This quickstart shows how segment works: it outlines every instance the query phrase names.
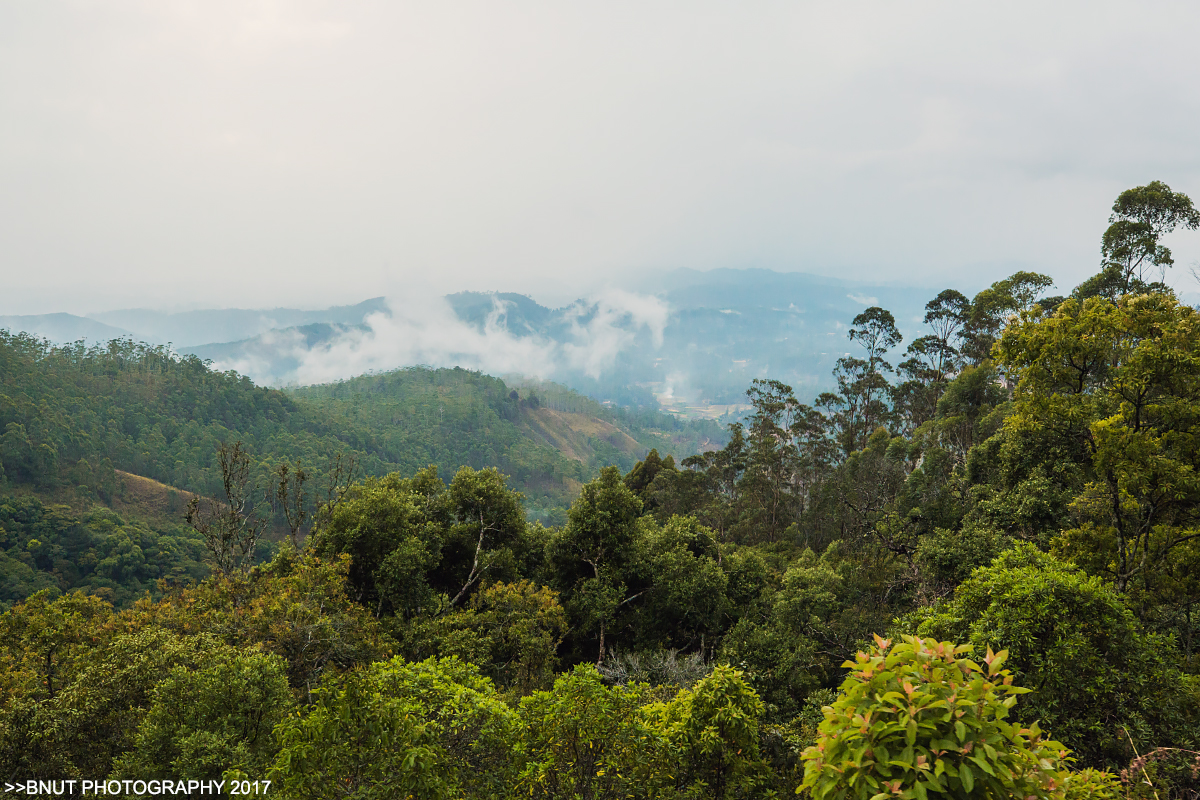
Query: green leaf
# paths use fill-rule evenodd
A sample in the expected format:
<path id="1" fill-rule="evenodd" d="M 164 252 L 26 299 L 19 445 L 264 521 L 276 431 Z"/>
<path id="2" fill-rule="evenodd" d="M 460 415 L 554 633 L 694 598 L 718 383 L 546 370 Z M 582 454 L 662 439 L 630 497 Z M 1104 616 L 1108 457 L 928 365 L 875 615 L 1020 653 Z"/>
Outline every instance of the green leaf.
<path id="1" fill-rule="evenodd" d="M 985 772 L 990 775 L 995 776 L 995 772 L 989 763 L 984 759 L 978 756 L 971 756 L 970 760 L 976 764 Z"/>
<path id="2" fill-rule="evenodd" d="M 959 777 L 966 791 L 969 792 L 973 791 L 974 785 L 974 777 L 970 767 L 965 764 L 961 764 L 959 770 Z"/>

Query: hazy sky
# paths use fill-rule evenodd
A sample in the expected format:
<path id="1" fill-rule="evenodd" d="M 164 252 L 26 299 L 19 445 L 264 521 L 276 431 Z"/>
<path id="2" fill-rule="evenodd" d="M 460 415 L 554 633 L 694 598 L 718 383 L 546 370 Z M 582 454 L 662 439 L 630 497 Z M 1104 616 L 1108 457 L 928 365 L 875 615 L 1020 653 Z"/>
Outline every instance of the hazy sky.
<path id="1" fill-rule="evenodd" d="M 553 303 L 610 282 L 631 285 L 649 270 L 748 266 L 976 288 L 1023 266 L 1049 272 L 1066 290 L 1097 269 L 1099 239 L 1117 192 L 1157 178 L 1200 199 L 1200 60 L 1194 53 L 1200 10 L 1196 3 L 730 2 L 334 2 L 9 0 L 0 8 L 0 313 L 76 312 L 137 305 L 320 306 L 422 288 L 518 290 Z M 1177 286 L 1196 289 L 1186 269 L 1200 258 L 1200 233 L 1175 236 Z"/>

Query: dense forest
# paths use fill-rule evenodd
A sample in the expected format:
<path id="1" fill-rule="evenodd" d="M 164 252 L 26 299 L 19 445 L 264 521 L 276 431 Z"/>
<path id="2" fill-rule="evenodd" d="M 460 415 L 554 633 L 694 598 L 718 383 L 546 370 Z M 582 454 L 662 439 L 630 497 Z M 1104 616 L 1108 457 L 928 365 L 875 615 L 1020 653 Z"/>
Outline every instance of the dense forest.
<path id="1" fill-rule="evenodd" d="M 411 368 L 288 393 L 259 387 L 237 374 L 216 372 L 194 356 L 178 356 L 166 348 L 117 339 L 102 347 L 60 346 L 26 335 L 0 331 L 0 462 L 10 482 L 45 488 L 75 486 L 107 501 L 115 468 L 204 494 L 218 493 L 222 485 L 215 455 L 222 441 L 241 440 L 260 457 L 265 475 L 273 461 L 303 462 L 316 477 L 339 455 L 353 459 L 364 475 L 383 475 L 396 470 L 410 472 L 434 463 L 448 475 L 464 465 L 500 467 L 540 507 L 565 507 L 580 483 L 605 464 L 631 465 L 654 444 L 691 454 L 706 440 L 725 440 L 714 423 L 682 421 L 661 413 L 614 410 L 552 384 L 545 387 L 554 401 L 544 409 L 535 391 L 522 397 L 500 380 L 462 369 Z M 593 419 L 596 434 L 577 442 L 573 458 L 532 433 L 542 412 L 556 408 Z"/>
<path id="2" fill-rule="evenodd" d="M 657 412 L 614 410 L 552 384 L 540 384 L 522 396 L 498 379 L 459 369 L 411 369 L 287 393 L 257 387 L 236 374 L 215 372 L 193 356 L 180 357 L 163 348 L 118 339 L 104 347 L 54 347 L 33 337 L 0 333 L 0 609 L 40 588 L 85 589 L 124 606 L 148 591 L 158 597 L 157 579 L 198 579 L 207 574 L 201 540 L 182 521 L 189 493 L 218 497 L 223 489 L 217 454 L 223 441 L 241 441 L 256 457 L 252 479 L 265 488 L 281 464 L 300 465 L 312 486 L 327 492 L 337 464 L 347 475 L 382 476 L 394 471 L 410 473 L 433 464 L 450 476 L 461 466 L 498 466 L 523 493 L 530 517 L 549 522 L 565 520 L 565 509 L 581 484 L 608 463 L 629 468 L 654 445 L 688 455 L 709 441 L 726 441 L 715 423 L 681 421 Z M 127 496 L 132 474 L 170 485 L 170 502 L 153 514 Z M 280 509 L 265 509 L 279 531 L 286 522 Z M 309 490 L 304 505 L 311 514 L 322 492 Z M 275 535 L 262 538 L 259 557 L 268 557 Z M 256 494 L 249 506 L 270 504 Z"/>
<path id="3" fill-rule="evenodd" d="M 1159 277 L 1173 262 L 1164 235 L 1200 227 L 1192 201 L 1158 182 L 1121 193 L 1101 242 L 1102 271 L 1064 296 L 1050 296 L 1051 278 L 1021 271 L 970 298 L 949 288 L 927 303 L 927 333 L 905 344 L 890 312 L 871 306 L 850 322 L 853 353 L 836 362 L 834 390 L 803 404 L 783 382 L 756 380 L 746 393 L 754 411 L 718 447 L 677 459 L 657 451 L 603 468 L 582 482 L 562 521 L 534 520 L 510 477 L 555 474 L 510 438 L 471 438 L 532 404 L 532 396 L 460 370 L 403 391 L 404 371 L 283 396 L 150 349 L 49 352 L 18 336 L 3 341 L 4 471 L 13 487 L 70 483 L 103 498 L 119 468 L 195 490 L 180 531 L 155 534 L 176 548 L 179 567 L 119 609 L 98 583 L 28 589 L 0 619 L 0 768 L 4 779 L 116 779 L 116 795 L 148 794 L 147 781 L 222 780 L 225 792 L 356 798 L 758 798 L 805 794 L 817 800 L 904 798 L 1200 798 L 1200 312 L 1180 303 Z M 75 531 L 99 513 L 113 535 L 150 542 L 147 526 L 98 511 L 76 512 L 17 493 L 0 510 L 4 546 L 41 557 L 40 526 Z M 465 427 L 444 435 L 433 421 L 469 383 L 486 387 Z M 115 557 L 65 534 L 53 557 L 81 574 Z M 341 454 L 361 459 L 361 474 L 334 467 L 312 480 L 295 467 Z M 282 547 L 260 549 L 269 526 L 283 526 Z M 448 451 L 458 469 L 426 467 Z M 273 502 L 247 503 L 267 482 Z M 188 580 L 195 558 L 212 573 Z"/>

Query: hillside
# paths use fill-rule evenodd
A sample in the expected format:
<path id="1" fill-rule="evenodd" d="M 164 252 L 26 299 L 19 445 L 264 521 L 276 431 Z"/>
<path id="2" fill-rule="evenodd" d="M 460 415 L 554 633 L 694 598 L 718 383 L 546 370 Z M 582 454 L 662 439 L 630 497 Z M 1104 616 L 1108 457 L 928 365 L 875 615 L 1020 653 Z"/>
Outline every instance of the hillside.
<path id="1" fill-rule="evenodd" d="M 0 491 L 0 610 L 42 589 L 66 593 L 77 589 L 102 598 L 118 606 L 126 606 L 146 595 L 162 597 L 161 579 L 170 584 L 186 584 L 201 580 L 209 574 L 203 540 L 182 520 L 188 494 L 147 478 L 118 472 L 115 488 L 106 504 L 86 490 L 67 486 L 53 488 L 11 485 Z"/>
<path id="2" fill-rule="evenodd" d="M 627 471 L 652 448 L 682 458 L 724 441 L 722 430 L 715 424 L 686 423 L 662 413 L 607 408 L 595 401 L 552 383 L 507 384 L 504 380 L 461 369 L 433 369 L 420 367 L 361 377 L 337 383 L 289 390 L 287 395 L 371 432 L 378 438 L 378 454 L 407 473 L 433 462 L 447 478 L 460 466 L 498 466 L 526 496 L 529 514 L 554 519 L 580 485 L 604 466 L 615 464 Z"/>
<path id="3" fill-rule="evenodd" d="M 255 477 L 265 486 L 267 472 L 277 461 L 302 461 L 320 486 L 324 469 L 338 453 L 354 457 L 361 474 L 409 473 L 434 463 L 448 479 L 460 466 L 499 467 L 528 498 L 531 515 L 557 520 L 580 484 L 609 462 L 629 467 L 652 447 L 684 456 L 719 435 L 714 426 L 689 426 L 662 415 L 625 416 L 562 388 L 546 385 L 538 389 L 549 401 L 543 405 L 532 389 L 513 390 L 499 379 L 459 369 L 412 369 L 287 392 L 259 387 L 238 374 L 216 372 L 194 356 L 178 356 L 163 348 L 123 340 L 92 348 L 79 344 L 58 348 L 31 336 L 0 334 L 0 481 L 45 491 L 76 486 L 105 503 L 113 503 L 118 470 L 183 490 L 218 496 L 221 490 L 215 455 L 220 443 L 241 440 L 260 462 Z"/>

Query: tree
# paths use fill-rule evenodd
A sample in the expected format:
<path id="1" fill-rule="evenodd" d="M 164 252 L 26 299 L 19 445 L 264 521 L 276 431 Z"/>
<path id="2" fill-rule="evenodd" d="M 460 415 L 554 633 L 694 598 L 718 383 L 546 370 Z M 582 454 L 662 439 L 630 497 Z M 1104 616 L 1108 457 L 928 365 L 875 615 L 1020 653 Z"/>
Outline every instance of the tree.
<path id="1" fill-rule="evenodd" d="M 719 548 L 713 532 L 688 517 L 673 517 L 661 528 L 650 518 L 643 518 L 641 535 L 644 539 L 644 570 L 646 587 L 636 612 L 628 626 L 633 632 L 632 641 L 625 646 L 643 650 L 665 648 L 703 653 L 715 645 L 726 624 L 730 606 L 727 596 L 728 578 L 721 566 Z"/>
<path id="2" fill-rule="evenodd" d="M 351 488 L 330 515 L 329 520 L 319 531 L 317 550 L 322 553 L 347 553 L 352 557 L 350 577 L 356 601 L 371 606 L 377 617 L 390 612 L 408 620 L 420 614 L 443 614 L 463 605 L 485 575 L 493 574 L 502 562 L 511 566 L 510 547 L 524 535 L 525 524 L 520 495 L 507 488 L 505 478 L 493 469 L 476 470 L 463 466 L 447 488 L 433 465 L 408 479 L 394 472 L 381 479 L 369 478 Z"/>
<path id="3" fill-rule="evenodd" d="M 1025 314 L 1005 332 L 998 349 L 1001 364 L 1019 379 L 1006 429 L 1042 436 L 1051 434 L 1074 444 L 1077 478 L 1071 483 L 1073 524 L 1062 534 L 1062 551 L 1113 581 L 1118 591 L 1133 596 L 1143 618 L 1169 597 L 1193 604 L 1200 596 L 1182 577 L 1195 571 L 1200 543 L 1200 477 L 1200 314 L 1166 294 L 1125 295 L 1113 303 L 1099 297 L 1064 302 L 1050 318 Z"/>
<path id="4" fill-rule="evenodd" d="M 51 700 L 76 678 L 90 650 L 97 645 L 106 643 L 117 633 L 112 606 L 97 597 L 75 592 L 55 598 L 47 589 L 34 594 L 0 617 L 0 676 L 0 705 L 8 698 L 21 696 Z"/>
<path id="5" fill-rule="evenodd" d="M 954 342 L 963 328 L 971 319 L 971 303 L 965 295 L 955 289 L 945 289 L 925 305 L 926 312 L 923 322 L 932 329 L 934 337 L 946 347 L 953 348 Z"/>
<path id="6" fill-rule="evenodd" d="M 1042 292 L 1054 285 L 1050 276 L 1026 271 L 1019 271 L 1005 279 L 994 283 L 976 295 L 971 304 L 971 314 L 962 332 L 963 343 L 962 352 L 971 364 L 978 366 L 991 357 L 992 348 L 1011 316 L 1032 309 Z"/>
<path id="7" fill-rule="evenodd" d="M 475 664 L 500 687 L 512 690 L 516 696 L 524 696 L 553 684 L 557 650 L 568 630 L 567 616 L 554 591 L 526 580 L 513 583 L 496 583 L 473 595 L 467 609 L 453 613 L 431 623 L 441 655 L 456 655 Z"/>
<path id="8" fill-rule="evenodd" d="M 743 486 L 741 480 L 747 467 L 748 451 L 745 426 L 738 421 L 728 426 L 729 440 L 724 448 L 700 453 L 684 459 L 679 471 L 660 471 L 651 486 L 650 494 L 655 505 L 655 516 L 661 523 L 673 516 L 682 515 L 694 516 L 700 523 L 713 530 L 722 542 L 730 539 L 738 525 Z"/>
<path id="9" fill-rule="evenodd" d="M 417 797 L 435 800 L 442 798 L 508 796 L 512 777 L 511 745 L 517 734 L 515 715 L 496 695 L 490 681 L 480 677 L 475 667 L 452 658 L 409 663 L 398 657 L 347 675 L 340 681 L 314 691 L 315 703 L 301 715 L 286 718 L 277 730 L 281 748 L 269 775 L 287 797 L 328 796 L 336 779 L 338 794 L 367 800 Z"/>
<path id="10" fill-rule="evenodd" d="M 255 646 L 284 660 L 289 685 L 307 693 L 329 673 L 339 673 L 390 654 L 393 644 L 381 631 L 381 625 L 367 610 L 347 596 L 349 559 L 344 555 L 329 559 L 307 552 L 300 554 L 285 548 L 270 562 L 247 574 L 217 574 L 197 585 L 175 591 L 156 603 L 144 598 L 127 613 L 140 626 L 153 625 L 186 635 L 214 634 L 233 646 Z"/>
<path id="11" fill-rule="evenodd" d="M 837 439 L 845 456 L 865 446 L 866 440 L 876 428 L 890 422 L 890 409 L 887 401 L 891 390 L 885 374 L 893 370 L 886 358 L 887 352 L 900 343 L 902 338 L 895 325 L 894 317 L 890 312 L 878 307 L 870 307 L 855 317 L 848 334 L 850 339 L 859 343 L 865 351 L 865 358 L 845 357 L 838 359 L 834 374 L 838 387 L 838 393 L 822 395 L 817 404 L 828 409 L 838 428 Z"/>
<path id="12" fill-rule="evenodd" d="M 595 633 L 598 640 L 597 664 L 603 663 L 606 650 L 606 635 L 619 609 L 641 595 L 640 591 L 631 594 L 625 581 L 627 569 L 638 557 L 638 518 L 642 510 L 642 503 L 624 483 L 617 467 L 606 467 L 594 481 L 584 485 L 579 496 L 568 513 L 568 523 L 550 543 L 550 561 L 563 584 L 566 605 L 573 618 L 579 621 L 580 632 Z"/>
<path id="13" fill-rule="evenodd" d="M 349 581 L 352 599 L 372 609 L 377 618 L 386 612 L 409 617 L 421 611 L 433 612 L 438 603 L 429 575 L 442 561 L 442 546 L 450 516 L 445 497 L 444 486 L 433 467 L 417 473 L 411 480 L 392 473 L 382 478 L 370 477 L 350 488 L 345 498 L 333 511 L 327 523 L 319 531 L 315 548 L 321 555 L 346 554 L 350 556 Z"/>
<path id="14" fill-rule="evenodd" d="M 1078 287 L 1073 294 L 1079 300 L 1098 295 L 1113 301 L 1124 294 L 1163 290 L 1164 271 L 1174 263 L 1170 249 L 1161 243 L 1162 237 L 1178 228 L 1195 231 L 1200 225 L 1200 214 L 1186 195 L 1172 191 L 1168 185 L 1159 181 L 1122 192 L 1114 203 L 1101 246 L 1102 259 L 1101 272 Z M 1148 281 L 1149 274 L 1156 269 L 1158 281 Z"/>
<path id="15" fill-rule="evenodd" d="M 1117 594 L 1092 575 L 1021 543 L 978 570 L 958 588 L 952 601 L 941 607 L 921 611 L 904 626 L 921 636 L 950 637 L 973 646 L 977 654 L 989 648 L 1006 648 L 1015 679 L 1038 690 L 1027 698 L 1015 716 L 1026 725 L 1039 721 L 1087 767 L 1120 767 L 1133 755 L 1128 748 L 1130 736 L 1140 752 L 1155 746 L 1193 746 L 1200 715 L 1199 697 L 1188 691 L 1184 678 L 1172 664 L 1172 646 L 1165 637 L 1145 633 Z"/>
<path id="16" fill-rule="evenodd" d="M 212 635 L 180 636 L 161 629 L 149 628 L 117 636 L 102 647 L 94 648 L 75 674 L 74 679 L 51 698 L 32 703 L 18 702 L 0 714 L 0 740 L 0 753 L 10 749 L 9 744 L 19 743 L 15 759 L 2 765 L 6 775 L 41 774 L 82 776 L 88 774 L 109 775 L 115 759 L 133 747 L 138 728 L 150 704 L 154 689 L 179 665 L 193 671 L 223 660 L 229 660 L 236 651 Z"/>
<path id="17" fill-rule="evenodd" d="M 251 458 L 238 440 L 231 445 L 221 444 L 217 454 L 225 500 L 216 504 L 201 501 L 200 496 L 193 496 L 189 502 L 186 520 L 203 538 L 210 555 L 213 568 L 218 572 L 247 571 L 253 563 L 259 538 L 269 522 L 260 517 L 254 509 L 251 495 L 253 488 L 250 478 Z"/>
<path id="18" fill-rule="evenodd" d="M 717 666 L 714 671 L 690 689 L 685 689 L 669 702 L 650 705 L 644 711 L 673 749 L 677 760 L 674 784 L 678 790 L 700 793 L 705 797 L 726 799 L 758 797 L 767 788 L 769 771 L 760 754 L 759 741 L 759 721 L 764 709 L 764 704 L 738 671 L 728 666 Z"/>
<path id="19" fill-rule="evenodd" d="M 116 759 L 113 775 L 119 778 L 144 779 L 151 776 L 185 775 L 196 779 L 219 780 L 225 772 L 234 768 L 255 776 L 264 774 L 277 752 L 272 728 L 288 713 L 291 703 L 283 662 L 277 657 L 251 650 L 238 652 L 195 671 L 177 666 L 154 688 L 146 715 L 142 720 L 131 748 Z"/>
<path id="20" fill-rule="evenodd" d="M 644 507 L 648 512 L 655 504 L 651 494 L 651 487 L 658 474 L 664 470 L 671 471 L 676 470 L 674 456 L 669 454 L 665 459 L 660 457 L 657 449 L 652 448 L 644 459 L 638 462 L 623 479 L 625 483 L 643 502 Z"/>
<path id="21" fill-rule="evenodd" d="M 916 338 L 907 348 L 905 360 L 898 365 L 898 372 L 908 379 L 893 389 L 893 404 L 906 432 L 910 433 L 936 415 L 937 404 L 949 381 L 962 368 L 962 356 L 958 348 L 961 331 L 970 320 L 971 304 L 965 296 L 953 289 L 945 289 L 926 304 L 925 324 L 932 329 L 933 333 Z"/>
<path id="22" fill-rule="evenodd" d="M 777 541 L 785 529 L 796 521 L 804 510 L 820 476 L 834 458 L 832 443 L 828 440 L 827 421 L 818 411 L 796 401 L 791 387 L 778 381 L 755 379 L 746 394 L 754 409 L 747 428 L 745 468 L 739 480 L 740 514 L 743 540 Z"/>
<path id="23" fill-rule="evenodd" d="M 646 686 L 608 687 L 594 665 L 586 664 L 560 676 L 550 691 L 538 692 L 521 700 L 518 712 L 521 722 L 523 763 L 515 791 L 509 795 L 553 800 L 579 797 L 594 800 L 618 800 L 637 790 L 649 793 L 668 784 L 671 764 L 660 731 L 646 719 L 641 709 L 646 699 Z"/>
<path id="24" fill-rule="evenodd" d="M 300 533 L 310 516 L 307 508 L 305 484 L 309 476 L 298 460 L 293 467 L 284 462 L 278 464 L 274 471 L 268 493 L 272 508 L 283 513 L 288 529 L 290 543 L 295 550 L 301 547 Z"/>
<path id="25" fill-rule="evenodd" d="M 505 478 L 495 469 L 474 470 L 463 466 L 448 486 L 447 498 L 454 523 L 451 528 L 444 549 L 443 566 L 460 562 L 458 571 L 461 576 L 468 556 L 471 564 L 462 579 L 462 585 L 450 600 L 450 605 L 457 605 L 488 571 L 499 554 L 500 549 L 510 544 L 523 534 L 525 526 L 524 512 L 521 505 L 521 495 L 507 489 Z M 456 560 L 456 548 L 459 552 Z"/>

